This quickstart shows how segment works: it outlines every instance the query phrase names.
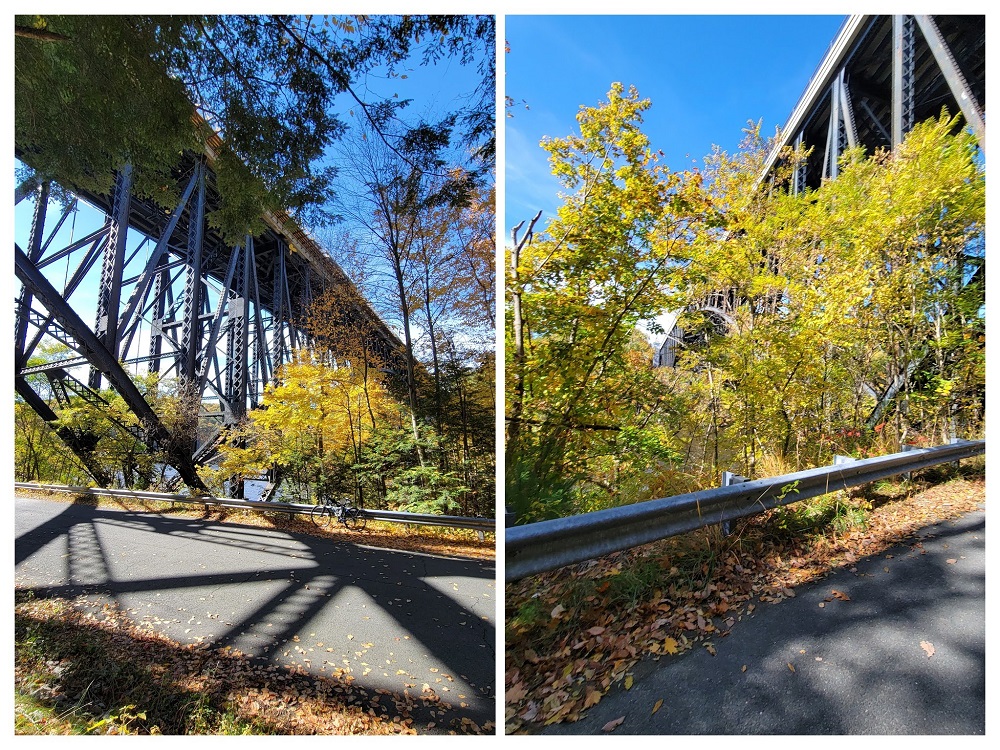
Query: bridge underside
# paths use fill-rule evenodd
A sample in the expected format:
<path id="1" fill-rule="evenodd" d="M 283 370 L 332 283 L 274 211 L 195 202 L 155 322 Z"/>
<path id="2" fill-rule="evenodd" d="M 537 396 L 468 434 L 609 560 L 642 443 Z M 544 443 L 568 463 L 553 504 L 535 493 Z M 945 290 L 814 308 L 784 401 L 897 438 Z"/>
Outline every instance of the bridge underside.
<path id="1" fill-rule="evenodd" d="M 163 448 L 179 479 L 195 490 L 204 489 L 195 467 L 211 457 L 225 427 L 239 423 L 259 402 L 278 367 L 289 360 L 294 349 L 310 345 L 303 326 L 308 305 L 328 288 L 342 291 L 344 319 L 359 322 L 367 348 L 393 371 L 403 371 L 402 345 L 370 308 L 337 264 L 286 216 L 266 217 L 270 229 L 233 247 L 206 220 L 218 203 L 212 171 L 203 158 L 187 157 L 175 173 L 180 199 L 168 210 L 132 192 L 129 168 L 120 171 L 111 196 L 77 192 L 66 206 L 50 200 L 50 184 L 25 184 L 15 192 L 15 204 L 33 194 L 35 206 L 27 247 L 15 246 L 15 270 L 22 287 L 15 304 L 15 384 L 17 392 L 44 420 L 56 426 L 56 411 L 72 402 L 106 403 L 100 389 L 109 385 L 122 398 L 140 426 L 122 426 L 151 448 Z M 183 435 L 172 434 L 136 386 L 134 376 L 149 373 L 181 383 L 185 396 L 199 413 L 196 428 Z M 102 485 L 109 482 L 90 454 L 100 437 L 60 425 L 56 431 Z M 48 362 L 32 361 L 44 341 L 63 343 L 69 351 Z M 75 226 L 80 202 L 91 207 L 87 214 L 104 217 L 80 233 Z"/>
<path id="2" fill-rule="evenodd" d="M 781 140 L 769 158 L 766 173 L 777 163 L 782 147 L 802 145 L 814 149 L 810 158 L 796 165 L 791 187 L 793 191 L 817 187 L 823 180 L 837 177 L 837 160 L 846 148 L 861 145 L 870 154 L 880 148 L 890 149 L 899 143 L 916 123 L 939 116 L 944 106 L 952 116 L 961 113 L 965 124 L 975 132 L 985 153 L 986 49 L 985 16 L 858 15 L 846 21 L 782 131 Z"/>

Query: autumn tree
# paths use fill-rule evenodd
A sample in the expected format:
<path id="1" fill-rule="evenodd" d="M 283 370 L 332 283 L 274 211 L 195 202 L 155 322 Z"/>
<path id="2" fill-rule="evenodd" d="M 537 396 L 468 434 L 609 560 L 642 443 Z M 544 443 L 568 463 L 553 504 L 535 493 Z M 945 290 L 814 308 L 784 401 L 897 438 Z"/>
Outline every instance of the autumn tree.
<path id="1" fill-rule="evenodd" d="M 81 485 L 86 484 L 89 480 L 88 472 L 73 452 L 68 450 L 53 428 L 21 396 L 16 394 L 14 404 L 14 476 L 17 481 L 27 482 L 31 481 Z M 27 364 L 30 368 L 65 356 L 66 347 L 60 343 L 41 344 Z M 43 374 L 26 375 L 30 388 L 49 404 L 54 401 L 49 382 Z"/>
<path id="2" fill-rule="evenodd" d="M 220 452 L 224 459 L 219 472 L 220 477 L 253 475 L 265 471 L 277 471 L 291 495 L 309 498 L 337 495 L 366 499 L 354 467 L 362 461 L 364 450 L 377 430 L 401 426 L 399 410 L 379 382 L 359 365 L 327 363 L 310 351 L 298 350 L 291 362 L 282 365 L 274 382 L 268 385 L 259 408 L 250 413 L 245 423 L 234 429 Z"/>
<path id="3" fill-rule="evenodd" d="M 681 248 L 705 221 L 708 207 L 699 174 L 673 172 L 662 166 L 641 130 L 642 114 L 651 104 L 635 91 L 614 83 L 606 102 L 596 107 L 582 107 L 578 115 L 580 135 L 542 141 L 553 169 L 569 196 L 554 219 L 520 250 L 512 293 L 520 298 L 524 331 L 523 374 L 514 372 L 507 382 L 524 384 L 508 394 L 508 409 L 519 412 L 522 425 L 515 443 L 506 446 L 518 464 L 508 463 L 507 494 L 525 515 L 553 512 L 543 501 L 539 507 L 535 493 L 567 482 L 597 488 L 600 495 L 612 494 L 617 459 L 632 451 L 633 443 L 657 444 L 656 452 L 668 452 L 671 446 L 661 443 L 659 433 L 647 431 L 651 389 L 657 390 L 648 368 L 633 356 L 632 335 L 636 322 L 653 316 L 669 305 L 670 295 L 665 283 Z"/>
<path id="4" fill-rule="evenodd" d="M 732 305 L 725 331 L 685 354 L 686 369 L 706 387 L 717 428 L 714 470 L 733 459 L 751 477 L 761 455 L 773 455 L 794 466 L 825 464 L 832 453 L 858 449 L 863 434 L 870 443 L 876 426 L 889 450 L 917 434 L 939 443 L 975 428 L 976 403 L 982 392 L 982 337 L 981 235 L 984 218 L 984 184 L 971 135 L 956 132 L 955 120 L 945 117 L 916 126 L 896 150 L 868 156 L 856 149 L 844 155 L 837 179 L 798 196 L 781 189 L 755 189 L 769 145 L 755 129 L 736 158 L 717 152 L 709 165 L 714 199 L 725 208 L 721 231 L 700 234 L 672 284 L 683 291 L 689 326 L 695 326 L 707 301 L 723 295 Z"/>

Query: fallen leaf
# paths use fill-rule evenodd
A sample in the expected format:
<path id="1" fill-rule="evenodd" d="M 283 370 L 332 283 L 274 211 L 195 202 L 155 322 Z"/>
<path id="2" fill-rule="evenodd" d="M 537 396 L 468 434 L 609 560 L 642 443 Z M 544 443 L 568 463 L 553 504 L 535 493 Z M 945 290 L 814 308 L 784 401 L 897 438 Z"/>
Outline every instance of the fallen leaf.
<path id="1" fill-rule="evenodd" d="M 710 655 L 715 656 L 716 654 L 716 650 L 713 644 L 709 643 L 703 644 Z"/>
<path id="2" fill-rule="evenodd" d="M 551 612 L 552 619 L 558 619 L 565 611 L 565 607 L 559 603 Z"/>
<path id="3" fill-rule="evenodd" d="M 663 699 L 658 699 L 655 704 L 653 708 L 651 714 L 655 714 L 661 707 L 663 703 Z"/>
<path id="4" fill-rule="evenodd" d="M 663 648 L 666 653 L 673 655 L 678 652 L 678 644 L 676 640 L 670 637 L 666 637 L 663 642 Z"/>
<path id="5" fill-rule="evenodd" d="M 625 716 L 623 715 L 607 723 L 602 727 L 602 731 L 606 732 L 610 732 L 620 725 L 624 722 Z"/>
<path id="6" fill-rule="evenodd" d="M 851 601 L 851 598 L 845 593 L 834 589 L 832 591 L 832 595 L 839 600 L 844 601 Z"/>
<path id="7" fill-rule="evenodd" d="M 747 669 L 747 665 L 744 664 L 741 668 L 741 672 L 746 672 Z"/>
<path id="8" fill-rule="evenodd" d="M 927 653 L 927 657 L 929 658 L 934 655 L 935 651 L 933 644 L 927 641 L 921 641 L 920 645 L 923 650 Z"/>
<path id="9" fill-rule="evenodd" d="M 605 631 L 605 627 L 596 626 L 591 628 L 587 631 L 590 635 L 597 636 L 603 634 Z"/>
<path id="10" fill-rule="evenodd" d="M 949 559 L 947 559 L 946 562 L 948 564 L 955 564 L 957 561 L 957 559 L 953 558 Z"/>
<path id="11" fill-rule="evenodd" d="M 790 671 L 794 673 L 795 672 L 795 668 L 794 667 L 791 663 L 787 663 L 787 665 Z"/>
<path id="12" fill-rule="evenodd" d="M 821 602 L 817 605 L 821 608 L 824 608 L 826 604 L 825 602 Z"/>
<path id="13" fill-rule="evenodd" d="M 634 676 L 630 674 L 625 677 L 625 689 L 630 690 L 634 683 Z"/>
<path id="14" fill-rule="evenodd" d="M 599 691 L 595 690 L 591 690 L 587 693 L 584 704 L 584 709 L 589 708 L 597 704 L 601 699 L 602 695 Z"/>

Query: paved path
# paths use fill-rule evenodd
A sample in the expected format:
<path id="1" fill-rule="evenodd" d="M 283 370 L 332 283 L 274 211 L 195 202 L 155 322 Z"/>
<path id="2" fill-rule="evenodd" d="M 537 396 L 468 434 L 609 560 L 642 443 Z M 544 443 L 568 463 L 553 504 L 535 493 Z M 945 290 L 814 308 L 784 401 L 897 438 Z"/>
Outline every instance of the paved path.
<path id="1" fill-rule="evenodd" d="M 38 595 L 110 599 L 132 614 L 136 622 L 147 621 L 179 643 L 206 643 L 231 647 L 278 664 L 294 664 L 320 675 L 348 667 L 359 687 L 419 695 L 426 682 L 461 715 L 481 725 L 494 719 L 496 573 L 493 561 L 463 560 L 362 546 L 364 533 L 358 533 L 359 545 L 268 529 L 175 516 L 104 509 L 84 505 L 16 497 L 15 586 L 35 589 Z"/>
<path id="2" fill-rule="evenodd" d="M 716 657 L 699 647 L 679 657 L 643 662 L 635 670 L 632 690 L 614 688 L 582 721 L 545 728 L 549 734 L 600 734 L 607 722 L 625 717 L 612 734 L 983 734 L 985 730 L 985 512 L 979 512 L 919 532 L 920 547 L 910 543 L 856 563 L 856 572 L 841 570 L 817 583 L 797 589 L 797 596 L 775 605 L 758 604 L 754 614 L 736 625 L 729 637 L 715 639 Z M 851 601 L 826 600 L 834 589 L 848 595 Z M 921 645 L 923 641 L 934 648 L 931 657 Z M 653 714 L 656 701 L 663 699 L 662 707 Z"/>

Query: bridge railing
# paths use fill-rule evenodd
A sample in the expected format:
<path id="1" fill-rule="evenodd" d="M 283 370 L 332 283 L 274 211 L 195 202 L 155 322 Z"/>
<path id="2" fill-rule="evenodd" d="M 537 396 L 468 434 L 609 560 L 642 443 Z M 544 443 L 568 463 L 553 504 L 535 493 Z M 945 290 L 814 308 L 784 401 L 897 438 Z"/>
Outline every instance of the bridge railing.
<path id="1" fill-rule="evenodd" d="M 311 504 L 250 501 L 204 495 L 175 494 L 121 489 L 109 489 L 49 484 L 16 482 L 14 486 L 18 489 L 38 490 L 83 495 L 163 502 L 209 505 L 231 508 L 242 508 L 262 512 L 278 512 L 294 515 L 311 513 L 315 506 Z M 476 531 L 481 535 L 486 532 L 495 532 L 496 526 L 495 520 L 490 518 L 455 516 L 364 509 L 363 513 L 370 520 L 411 525 L 436 526 L 449 528 L 468 529 Z"/>
<path id="2" fill-rule="evenodd" d="M 505 532 L 505 581 L 511 581 L 715 524 L 722 524 L 772 508 L 944 463 L 956 461 L 985 453 L 985 441 L 958 441 L 948 445 L 911 450 L 879 457 L 859 460 L 839 458 L 837 464 L 774 477 L 731 483 L 726 486 L 563 518 L 507 528 Z"/>

